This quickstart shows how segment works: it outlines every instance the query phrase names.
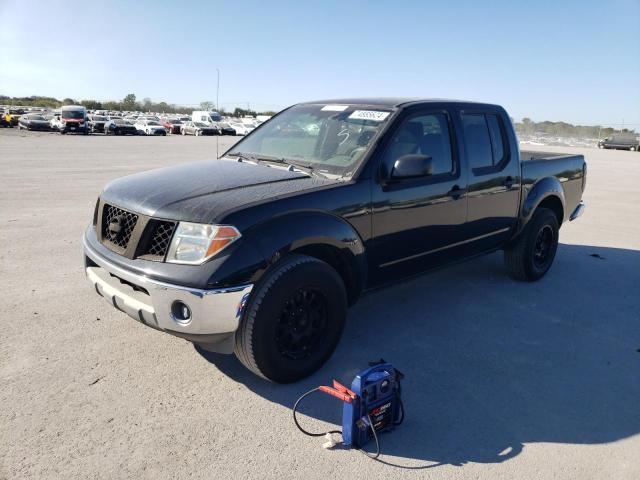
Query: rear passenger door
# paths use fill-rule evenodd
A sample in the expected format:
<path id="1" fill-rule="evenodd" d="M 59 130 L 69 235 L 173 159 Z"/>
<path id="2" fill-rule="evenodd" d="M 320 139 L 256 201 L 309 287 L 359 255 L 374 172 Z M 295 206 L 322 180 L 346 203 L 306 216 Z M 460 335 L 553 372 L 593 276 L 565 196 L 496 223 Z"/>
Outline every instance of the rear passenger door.
<path id="1" fill-rule="evenodd" d="M 507 117 L 498 110 L 489 109 L 483 110 L 467 110 L 461 112 L 461 119 L 468 173 L 468 208 L 466 230 L 466 235 L 469 240 L 469 254 L 476 253 L 499 246 L 510 236 L 510 230 L 516 226 L 520 197 L 520 177 L 519 158 L 514 137 L 508 133 L 512 131 L 505 123 Z"/>
<path id="2" fill-rule="evenodd" d="M 373 209 L 372 230 L 375 237 L 369 259 L 372 284 L 386 283 L 430 268 L 446 262 L 452 251 L 451 247 L 463 240 L 463 229 L 466 217 L 466 171 L 461 168 L 451 115 L 449 111 L 422 107 L 406 113 L 391 130 L 379 153 L 377 178 L 372 184 L 372 201 Z M 410 154 L 429 155 L 432 159 L 433 175 L 389 181 L 391 170 L 398 158 Z"/>

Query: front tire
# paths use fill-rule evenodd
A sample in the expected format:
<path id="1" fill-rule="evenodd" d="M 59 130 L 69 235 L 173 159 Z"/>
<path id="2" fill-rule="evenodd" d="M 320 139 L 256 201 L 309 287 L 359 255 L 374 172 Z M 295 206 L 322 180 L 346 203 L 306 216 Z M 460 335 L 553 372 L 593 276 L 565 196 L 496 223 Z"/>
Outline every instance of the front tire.
<path id="1" fill-rule="evenodd" d="M 559 235 L 559 225 L 556 215 L 552 210 L 545 208 L 538 208 L 527 226 L 518 239 L 504 250 L 504 260 L 512 278 L 525 281 L 536 281 L 543 277 L 552 265 L 557 250 Z"/>
<path id="2" fill-rule="evenodd" d="M 331 266 L 321 260 L 303 255 L 294 254 L 284 258 L 267 273 L 253 291 L 235 337 L 235 355 L 252 372 L 268 380 L 279 383 L 290 383 L 309 376 L 323 365 L 333 352 L 341 337 L 345 322 L 347 309 L 347 297 L 342 278 Z"/>

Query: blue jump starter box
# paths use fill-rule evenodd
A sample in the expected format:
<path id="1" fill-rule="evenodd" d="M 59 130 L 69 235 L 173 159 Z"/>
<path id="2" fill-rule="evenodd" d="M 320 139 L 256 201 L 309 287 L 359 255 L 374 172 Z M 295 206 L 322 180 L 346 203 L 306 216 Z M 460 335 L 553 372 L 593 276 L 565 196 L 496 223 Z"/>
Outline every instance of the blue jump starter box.
<path id="1" fill-rule="evenodd" d="M 323 386 L 319 389 L 344 401 L 342 430 L 343 444 L 348 447 L 361 448 L 374 436 L 374 429 L 376 434 L 391 430 L 402 422 L 404 414 L 401 398 L 401 388 L 400 381 L 404 376 L 389 363 L 378 363 L 359 373 L 354 379 L 349 390 L 334 379 L 332 387 Z"/>

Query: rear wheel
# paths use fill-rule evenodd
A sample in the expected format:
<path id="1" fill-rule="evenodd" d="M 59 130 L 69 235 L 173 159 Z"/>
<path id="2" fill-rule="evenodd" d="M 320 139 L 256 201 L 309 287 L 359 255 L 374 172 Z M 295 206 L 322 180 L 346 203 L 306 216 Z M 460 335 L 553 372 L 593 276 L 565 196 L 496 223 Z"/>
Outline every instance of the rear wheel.
<path id="1" fill-rule="evenodd" d="M 557 250 L 559 235 L 559 224 L 554 212 L 545 208 L 538 208 L 525 229 L 515 243 L 506 248 L 504 252 L 504 258 L 510 274 L 514 278 L 518 280 L 535 281 L 543 277 L 552 265 Z"/>
<path id="2" fill-rule="evenodd" d="M 287 257 L 271 269 L 254 289 L 235 338 L 235 355 L 249 370 L 266 379 L 280 383 L 290 383 L 308 376 L 322 366 L 335 349 L 343 331 L 347 309 L 347 299 L 344 284 L 338 273 L 326 263 L 313 257 L 295 254 Z"/>

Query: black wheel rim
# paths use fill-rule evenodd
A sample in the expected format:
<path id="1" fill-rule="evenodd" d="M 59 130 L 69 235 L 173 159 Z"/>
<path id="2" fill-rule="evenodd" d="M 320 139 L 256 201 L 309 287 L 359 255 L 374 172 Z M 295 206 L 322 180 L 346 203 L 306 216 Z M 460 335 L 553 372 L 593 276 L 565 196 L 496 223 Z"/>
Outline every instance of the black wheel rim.
<path id="1" fill-rule="evenodd" d="M 539 231 L 536 237 L 534 249 L 534 255 L 533 257 L 535 266 L 539 268 L 544 267 L 549 260 L 552 248 L 554 235 L 551 226 L 545 224 Z"/>
<path id="2" fill-rule="evenodd" d="M 320 340 L 327 327 L 328 321 L 328 311 L 326 297 L 318 290 L 306 288 L 301 288 L 285 301 L 276 328 L 276 341 L 279 352 L 285 357 L 296 360 L 307 358 L 316 352 Z"/>

